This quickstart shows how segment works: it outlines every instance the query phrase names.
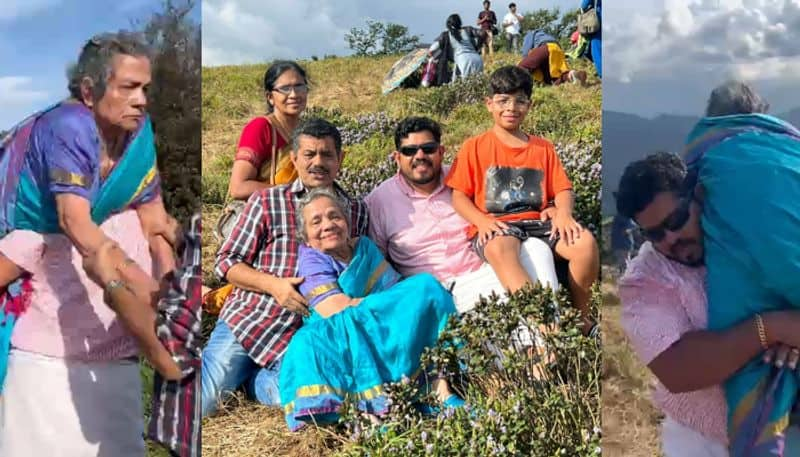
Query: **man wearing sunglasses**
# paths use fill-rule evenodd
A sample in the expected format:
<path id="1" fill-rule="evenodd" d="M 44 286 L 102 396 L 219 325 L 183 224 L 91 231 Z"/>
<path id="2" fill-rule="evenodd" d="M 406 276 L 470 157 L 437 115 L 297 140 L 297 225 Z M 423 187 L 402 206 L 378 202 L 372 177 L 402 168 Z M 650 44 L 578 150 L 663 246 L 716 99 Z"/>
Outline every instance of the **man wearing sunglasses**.
<path id="1" fill-rule="evenodd" d="M 640 358 L 660 381 L 654 393 L 654 403 L 665 415 L 662 432 L 663 450 L 666 456 L 727 456 L 726 403 L 720 384 L 764 351 L 762 337 L 767 338 L 770 349 L 763 354 L 765 362 L 794 369 L 798 363 L 798 353 L 790 347 L 799 345 L 800 311 L 779 311 L 762 314 L 763 322 L 760 327 L 752 318 L 723 331 L 708 331 L 703 235 L 700 224 L 701 204 L 685 191 L 686 166 L 675 154 L 660 152 L 628 165 L 623 173 L 616 196 L 618 214 L 634 219 L 646 241 L 618 283 L 622 309 L 622 323 L 633 347 Z M 765 336 L 759 329 L 764 327 L 771 329 Z"/>
<path id="2" fill-rule="evenodd" d="M 493 289 L 500 295 L 504 290 L 489 264 L 485 264 L 475 253 L 467 236 L 470 224 L 455 211 L 451 203 L 453 191 L 442 182 L 450 167 L 442 164 L 445 148 L 440 144 L 441 128 L 435 121 L 422 117 L 409 117 L 400 122 L 395 131 L 396 151 L 392 154 L 398 166 L 398 173 L 375 188 L 366 198 L 370 218 L 369 235 L 404 276 L 425 272 L 432 274 L 452 291 L 459 312 L 466 312 L 474 306 L 480 294 L 487 295 Z M 532 239 L 523 244 L 520 255 L 522 263 L 530 275 L 549 287 L 558 287 L 552 254 L 548 245 L 540 240 Z"/>

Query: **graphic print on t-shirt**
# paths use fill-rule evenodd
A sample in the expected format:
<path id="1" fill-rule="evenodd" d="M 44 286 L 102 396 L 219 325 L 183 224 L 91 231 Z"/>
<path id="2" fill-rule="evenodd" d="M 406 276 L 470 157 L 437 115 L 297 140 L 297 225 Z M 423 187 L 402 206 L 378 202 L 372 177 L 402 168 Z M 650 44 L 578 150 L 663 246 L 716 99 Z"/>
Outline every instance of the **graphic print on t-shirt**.
<path id="1" fill-rule="evenodd" d="M 485 205 L 487 212 L 494 214 L 511 214 L 529 211 L 540 211 L 542 204 L 542 189 L 543 171 L 538 169 L 495 166 L 488 168 L 485 179 Z"/>

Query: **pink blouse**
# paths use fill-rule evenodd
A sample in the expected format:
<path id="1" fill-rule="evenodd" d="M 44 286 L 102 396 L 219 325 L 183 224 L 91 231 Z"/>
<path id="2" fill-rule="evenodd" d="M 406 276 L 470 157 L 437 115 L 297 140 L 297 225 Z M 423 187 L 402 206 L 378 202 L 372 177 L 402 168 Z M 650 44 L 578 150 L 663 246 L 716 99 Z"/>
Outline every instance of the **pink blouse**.
<path id="1" fill-rule="evenodd" d="M 65 235 L 57 234 L 41 234 L 31 231 L 17 230 L 0 239 L 0 252 L 21 268 L 31 273 L 33 292 L 30 305 L 15 324 L 11 341 L 12 346 L 18 349 L 54 357 L 87 361 L 108 361 L 126 358 L 138 355 L 138 348 L 134 340 L 124 329 L 114 313 L 103 301 L 103 289 L 88 278 L 82 267 L 82 257 Z M 141 229 L 138 217 L 134 210 L 129 210 L 111 217 L 100 226 L 107 236 L 119 243 L 129 256 L 149 274 L 152 267 L 148 244 Z"/>

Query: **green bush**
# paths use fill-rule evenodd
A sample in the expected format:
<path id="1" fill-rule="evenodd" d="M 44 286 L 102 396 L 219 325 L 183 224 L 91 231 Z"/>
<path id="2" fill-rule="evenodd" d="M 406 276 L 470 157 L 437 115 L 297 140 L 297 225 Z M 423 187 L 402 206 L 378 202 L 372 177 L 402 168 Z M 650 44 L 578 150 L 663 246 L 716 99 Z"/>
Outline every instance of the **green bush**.
<path id="1" fill-rule="evenodd" d="M 200 210 L 201 178 L 201 139 L 200 135 L 201 91 L 200 27 L 187 16 L 194 5 L 189 1 L 179 7 L 168 1 L 164 6 L 164 11 L 153 15 L 145 25 L 143 29 L 146 40 L 155 50 L 153 61 L 153 79 L 149 110 L 153 120 L 158 156 L 158 166 L 162 181 L 162 189 L 167 210 L 182 222 L 187 223 L 190 216 Z"/>
<path id="2" fill-rule="evenodd" d="M 599 339 L 584 337 L 578 329 L 579 321 L 578 313 L 570 307 L 564 291 L 554 295 L 550 290 L 536 286 L 524 289 L 503 301 L 496 296 L 482 299 L 476 309 L 449 323 L 437 346 L 423 355 L 423 365 L 429 367 L 425 378 L 447 377 L 454 388 L 467 399 L 467 406 L 463 409 L 445 411 L 437 417 L 423 417 L 412 405 L 421 401 L 431 403 L 431 395 L 423 395 L 415 382 L 408 380 L 386 385 L 390 400 L 390 411 L 384 421 L 384 429 L 379 431 L 355 411 L 353 404 L 346 404 L 338 432 L 350 438 L 352 444 L 339 451 L 342 456 L 416 456 L 447 455 L 594 456 L 600 454 L 600 404 L 601 355 Z M 525 322 L 524 329 L 533 330 L 538 322 L 550 329 L 538 344 L 536 354 L 555 354 L 554 358 L 532 354 L 512 337 L 521 322 Z M 596 314 L 601 300 L 599 289 L 595 289 L 591 305 Z"/>

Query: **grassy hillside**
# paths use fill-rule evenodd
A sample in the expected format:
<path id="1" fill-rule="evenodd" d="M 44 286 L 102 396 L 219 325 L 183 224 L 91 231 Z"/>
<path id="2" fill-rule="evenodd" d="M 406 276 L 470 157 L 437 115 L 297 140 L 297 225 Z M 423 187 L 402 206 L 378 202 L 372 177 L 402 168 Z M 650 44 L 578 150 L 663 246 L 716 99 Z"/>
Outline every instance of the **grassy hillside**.
<path id="1" fill-rule="evenodd" d="M 279 410 L 261 407 L 237 397 L 221 414 L 203 421 L 203 455 L 286 455 L 290 456 L 349 455 L 447 455 L 462 451 L 465 455 L 483 455 L 477 450 L 492 446 L 497 453 L 533 455 L 593 455 L 599 444 L 599 349 L 596 342 L 567 330 L 549 338 L 546 348 L 561 355 L 540 380 L 529 376 L 533 366 L 526 354 L 509 354 L 509 365 L 498 369 L 480 348 L 471 346 L 457 356 L 468 356 L 472 374 L 461 376 L 468 381 L 462 389 L 476 409 L 475 416 L 461 415 L 446 420 L 422 419 L 394 412 L 388 433 L 373 435 L 363 432 L 355 418 L 349 418 L 348 427 L 324 428 L 289 434 Z M 428 115 L 443 124 L 443 142 L 451 158 L 465 139 L 488 129 L 492 122 L 483 102 L 489 73 L 498 66 L 517 63 L 516 56 L 499 52 L 484 74 L 462 83 L 438 88 L 398 90 L 384 97 L 380 93 L 380 82 L 397 57 L 363 58 L 335 58 L 303 63 L 310 75 L 309 111 L 332 120 L 343 132 L 346 155 L 342 179 L 344 187 L 359 196 L 396 170 L 386 159 L 393 148 L 392 130 L 398 121 L 407 115 Z M 595 231 L 600 226 L 600 84 L 591 76 L 589 88 L 572 85 L 536 88 L 533 107 L 525 122 L 525 130 L 553 140 L 578 193 L 576 216 Z M 222 207 L 235 148 L 242 128 L 251 117 L 264 114 L 265 103 L 260 81 L 268 64 L 203 68 L 203 209 L 206 228 L 213 227 Z M 569 329 L 570 317 L 566 306 L 556 312 L 549 308 L 554 299 L 541 290 L 514 298 L 515 309 L 505 309 L 494 300 L 487 304 L 482 318 L 452 328 L 453 333 L 469 341 L 503 337 L 494 323 L 526 310 L 551 323 L 557 313 Z M 204 234 L 204 272 L 207 285 L 216 285 L 212 270 L 216 242 L 208 228 Z M 408 399 L 407 388 L 394 386 L 393 398 Z M 577 65 L 593 75 L 591 65 L 583 61 Z M 593 306 L 600 305 L 599 292 Z M 566 304 L 562 295 L 556 303 Z"/>

